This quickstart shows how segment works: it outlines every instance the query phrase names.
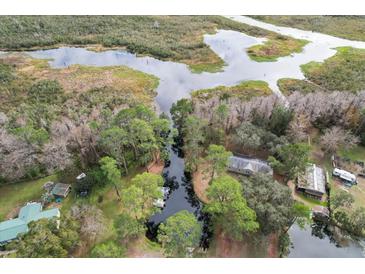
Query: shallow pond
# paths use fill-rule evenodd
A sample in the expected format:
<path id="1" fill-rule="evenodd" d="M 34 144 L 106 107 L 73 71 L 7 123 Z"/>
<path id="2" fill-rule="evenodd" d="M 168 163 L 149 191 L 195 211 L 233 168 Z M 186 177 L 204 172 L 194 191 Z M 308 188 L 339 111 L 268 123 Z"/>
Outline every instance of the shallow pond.
<path id="1" fill-rule="evenodd" d="M 304 79 L 303 74 L 300 69 L 300 65 L 313 61 L 322 61 L 336 54 L 334 48 L 341 46 L 351 46 L 365 49 L 365 43 L 336 38 L 328 35 L 288 28 L 279 27 L 261 22 L 244 16 L 232 16 L 233 20 L 253 25 L 297 38 L 309 40 L 309 44 L 304 47 L 303 52 L 280 58 L 275 62 L 256 62 L 251 60 L 246 53 L 246 49 L 255 44 L 263 43 L 265 39 L 253 37 L 235 31 L 219 30 L 216 34 L 204 36 L 204 41 L 223 59 L 226 64 L 221 72 L 213 73 L 204 72 L 199 74 L 192 73 L 186 65 L 179 63 L 158 60 L 152 57 L 140 56 L 124 51 L 113 50 L 102 52 L 89 51 L 83 48 L 64 47 L 55 49 L 29 52 L 27 53 L 36 58 L 51 59 L 50 63 L 53 68 L 61 68 L 76 64 L 94 66 L 111 66 L 124 65 L 156 76 L 160 79 L 156 101 L 162 112 L 169 112 L 171 104 L 184 97 L 189 97 L 191 91 L 204 88 L 209 88 L 221 85 L 231 86 L 247 80 L 262 80 L 268 82 L 273 91 L 280 94 L 276 83 L 278 79 L 286 77 Z M 205 219 L 201 212 L 201 203 L 196 199 L 189 179 L 184 172 L 184 160 L 176 150 L 170 149 L 170 163 L 164 168 L 165 185 L 171 187 L 172 192 L 167 201 L 166 206 L 161 213 L 157 214 L 150 219 L 151 224 L 158 224 L 173 214 L 184 209 L 195 213 L 199 219 Z M 289 232 L 294 246 L 291 250 L 289 257 L 356 257 L 363 256 L 362 250 L 357 243 L 348 247 L 339 247 L 327 237 L 320 239 L 312 234 L 312 229 L 300 230 L 295 225 Z"/>

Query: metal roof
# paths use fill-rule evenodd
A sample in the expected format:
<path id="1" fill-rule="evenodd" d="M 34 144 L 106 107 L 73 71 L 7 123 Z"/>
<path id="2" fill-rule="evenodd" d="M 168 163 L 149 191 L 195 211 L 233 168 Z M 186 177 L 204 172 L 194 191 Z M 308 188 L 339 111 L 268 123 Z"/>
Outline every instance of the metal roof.
<path id="1" fill-rule="evenodd" d="M 230 158 L 229 156 L 228 166 L 228 170 L 234 170 L 238 172 L 238 171 L 243 170 L 249 170 L 253 172 L 257 172 L 264 173 L 272 174 L 273 172 L 272 168 L 268 165 L 268 163 L 262 160 L 258 159 L 245 157 L 231 156 Z"/>
<path id="2" fill-rule="evenodd" d="M 13 219 L 2 222 L 0 222 L 0 242 L 6 242 L 10 240 L 15 239 L 20 233 L 24 233 L 28 232 L 28 223 L 32 221 L 36 221 L 45 218 L 49 219 L 55 217 L 60 217 L 60 212 L 58 208 L 49 209 L 49 210 L 42 211 L 42 207 L 40 203 L 34 203 L 29 203 L 25 206 L 20 209 L 18 218 Z"/>
<path id="3" fill-rule="evenodd" d="M 318 167 L 314 164 L 309 164 L 306 168 L 306 169 L 305 173 L 298 177 L 298 187 L 312 191 L 316 191 L 316 192 L 324 194 L 326 191 L 325 189 L 326 179 L 324 171 L 322 168 Z"/>
<path id="4" fill-rule="evenodd" d="M 52 193 L 54 195 L 65 197 L 68 193 L 69 190 L 71 186 L 70 184 L 57 183 L 52 190 L 51 194 Z"/>

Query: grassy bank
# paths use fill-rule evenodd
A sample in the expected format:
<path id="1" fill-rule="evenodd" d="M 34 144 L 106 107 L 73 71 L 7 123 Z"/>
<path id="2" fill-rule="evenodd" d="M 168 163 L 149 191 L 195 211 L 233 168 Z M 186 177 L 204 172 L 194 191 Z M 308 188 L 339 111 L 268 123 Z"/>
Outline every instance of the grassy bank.
<path id="1" fill-rule="evenodd" d="M 251 59 L 258 62 L 270 62 L 277 61 L 278 58 L 290 55 L 293 53 L 298 53 L 302 51 L 304 46 L 309 42 L 305 40 L 294 39 L 290 37 L 277 34 L 278 35 L 269 35 L 264 43 L 260 45 L 255 45 L 249 48 L 247 51 L 248 54 Z"/>
<path id="2" fill-rule="evenodd" d="M 329 34 L 335 36 L 344 38 L 352 40 L 356 40 L 365 41 L 365 16 L 300 16 L 297 15 L 293 16 L 250 16 L 256 19 L 270 23 L 283 26 L 296 28 Z"/>
<path id="3" fill-rule="evenodd" d="M 192 97 L 199 99 L 205 100 L 210 98 L 214 96 L 218 96 L 223 99 L 226 99 L 230 97 L 234 97 L 247 101 L 255 97 L 272 95 L 272 91 L 269 87 L 267 83 L 263 81 L 246 81 L 234 86 L 230 87 L 224 86 L 219 86 L 214 88 L 208 89 L 203 89 L 192 92 Z"/>
<path id="4" fill-rule="evenodd" d="M 319 85 L 328 90 L 347 91 L 356 92 L 365 89 L 365 49 L 357 49 L 349 47 L 342 47 L 337 49 L 337 53 L 322 63 L 316 62 L 311 62 L 301 66 L 302 69 L 307 79 L 318 85 Z"/>
<path id="5" fill-rule="evenodd" d="M 323 90 L 323 88 L 317 85 L 306 80 L 295 79 L 291 78 L 281 78 L 283 79 L 279 79 L 277 83 L 280 90 L 283 94 L 283 95 L 288 96 L 294 92 L 298 91 L 304 94 L 311 93 L 316 91 Z"/>

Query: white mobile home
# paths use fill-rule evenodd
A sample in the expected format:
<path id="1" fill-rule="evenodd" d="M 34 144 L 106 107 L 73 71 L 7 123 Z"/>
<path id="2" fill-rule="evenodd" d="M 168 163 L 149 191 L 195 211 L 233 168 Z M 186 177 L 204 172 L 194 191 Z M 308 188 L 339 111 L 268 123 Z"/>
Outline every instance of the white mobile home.
<path id="1" fill-rule="evenodd" d="M 353 174 L 347 171 L 341 169 L 335 168 L 333 171 L 333 176 L 339 177 L 341 179 L 352 184 L 356 184 L 357 182 L 356 176 Z"/>

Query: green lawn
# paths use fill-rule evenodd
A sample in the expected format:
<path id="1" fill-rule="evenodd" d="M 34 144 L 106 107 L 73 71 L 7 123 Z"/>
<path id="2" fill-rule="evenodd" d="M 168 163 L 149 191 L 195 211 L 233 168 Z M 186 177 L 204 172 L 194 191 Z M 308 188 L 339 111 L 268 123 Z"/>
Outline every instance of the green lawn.
<path id="1" fill-rule="evenodd" d="M 57 177 L 56 175 L 52 175 L 38 180 L 10 184 L 0 187 L 0 220 L 4 220 L 7 214 L 16 207 L 21 206 L 26 202 L 39 199 L 44 191 L 42 187 L 45 182 L 50 181 L 54 181 Z"/>

